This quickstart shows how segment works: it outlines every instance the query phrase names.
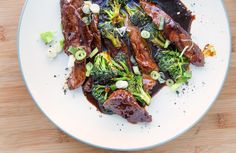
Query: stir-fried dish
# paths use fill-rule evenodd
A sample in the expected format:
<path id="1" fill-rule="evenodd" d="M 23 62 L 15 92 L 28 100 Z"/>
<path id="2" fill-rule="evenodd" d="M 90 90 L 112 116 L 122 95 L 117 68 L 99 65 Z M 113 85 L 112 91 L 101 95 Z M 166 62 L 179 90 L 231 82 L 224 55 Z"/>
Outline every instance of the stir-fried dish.
<path id="1" fill-rule="evenodd" d="M 192 64 L 199 67 L 204 66 L 204 54 L 196 43 L 192 40 L 190 32 L 191 24 L 194 19 L 192 14 L 180 0 L 95 0 L 91 1 L 75 0 L 60 0 L 62 30 L 64 38 L 63 49 L 65 53 L 69 56 L 69 64 L 68 68 L 70 72 L 67 81 L 67 85 L 70 90 L 76 89 L 82 86 L 84 94 L 90 102 L 96 106 L 102 112 L 108 114 L 118 114 L 132 123 L 143 122 L 152 122 L 152 116 L 146 111 L 145 107 L 149 106 L 152 98 L 163 86 L 167 86 L 175 90 L 190 79 L 192 75 L 189 65 Z M 50 38 L 50 33 L 46 33 L 40 37 L 45 38 Z M 46 43 L 49 39 L 44 40 Z"/>

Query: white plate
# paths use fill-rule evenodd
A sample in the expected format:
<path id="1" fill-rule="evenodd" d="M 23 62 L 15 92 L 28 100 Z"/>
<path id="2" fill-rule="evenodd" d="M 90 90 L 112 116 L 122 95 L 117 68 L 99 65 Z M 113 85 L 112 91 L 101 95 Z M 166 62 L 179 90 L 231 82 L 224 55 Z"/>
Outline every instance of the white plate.
<path id="1" fill-rule="evenodd" d="M 166 87 L 152 99 L 152 103 L 148 110 L 153 117 L 153 122 L 149 124 L 131 124 L 117 115 L 105 115 L 98 112 L 85 98 L 80 89 L 70 92 L 64 95 L 62 88 L 64 81 L 65 68 L 67 64 L 68 57 L 64 54 L 59 55 L 56 59 L 52 61 L 47 58 L 46 52 L 46 48 L 41 42 L 39 38 L 40 33 L 51 30 L 55 31 L 60 34 L 60 13 L 59 0 L 27 0 L 22 15 L 18 36 L 19 61 L 26 84 L 33 98 L 38 106 L 51 121 L 66 133 L 76 139 L 91 145 L 107 149 L 124 150 L 135 150 L 147 148 L 162 144 L 172 140 L 192 127 L 207 111 L 216 99 L 223 85 L 226 75 L 230 59 L 231 43 L 230 32 L 226 13 L 221 0 L 185 0 L 184 3 L 193 11 L 197 18 L 194 22 L 192 28 L 193 39 L 203 48 L 206 43 L 213 44 L 216 48 L 217 52 L 217 56 L 213 58 L 207 58 L 205 68 L 200 68 L 192 67 L 193 73 L 193 77 L 190 82 L 184 93 L 180 92 L 179 96 Z M 53 77 L 55 74 L 61 76 Z"/>

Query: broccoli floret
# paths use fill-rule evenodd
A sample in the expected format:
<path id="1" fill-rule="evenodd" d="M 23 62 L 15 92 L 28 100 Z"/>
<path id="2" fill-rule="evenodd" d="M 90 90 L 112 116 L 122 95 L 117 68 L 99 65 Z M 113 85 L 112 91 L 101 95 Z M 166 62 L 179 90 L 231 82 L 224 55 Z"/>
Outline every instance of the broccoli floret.
<path id="1" fill-rule="evenodd" d="M 187 58 L 183 56 L 180 55 L 182 54 L 177 51 L 169 50 L 165 51 L 161 51 L 161 53 L 156 56 L 156 60 L 157 60 L 160 70 L 164 72 L 167 72 L 173 80 L 177 83 L 184 83 L 191 78 L 191 73 L 188 68 L 190 63 L 189 62 Z"/>
<path id="2" fill-rule="evenodd" d="M 114 46 L 114 47 L 119 48 L 121 47 L 121 43 L 119 39 L 118 34 L 114 29 L 116 28 L 109 23 L 110 22 L 104 22 L 106 23 L 99 24 L 99 26 L 101 33 L 103 37 L 110 40 Z"/>
<path id="3" fill-rule="evenodd" d="M 118 61 L 118 56 L 117 56 L 115 60 L 106 52 L 101 52 L 103 53 L 99 53 L 95 58 L 93 69 L 92 68 L 91 74 L 96 83 L 101 83 L 103 84 L 111 80 L 115 80 L 113 79 L 117 77 L 116 76 L 125 76 L 129 75 L 129 70 L 126 64 L 125 57 L 124 59 L 120 59 L 123 58 L 124 57 L 119 57 L 120 58 Z M 118 54 L 119 56 L 123 56 L 123 54 Z"/>
<path id="4" fill-rule="evenodd" d="M 92 94 L 95 99 L 100 103 L 102 104 L 107 100 L 109 93 L 112 89 L 113 88 L 107 85 L 102 85 L 96 84 L 92 86 Z"/>
<path id="5" fill-rule="evenodd" d="M 92 95 L 98 102 L 99 109 L 104 113 L 107 114 L 111 114 L 113 113 L 109 110 L 106 110 L 103 106 L 104 103 L 108 98 L 112 91 L 116 90 L 112 88 L 116 87 L 114 86 L 116 85 L 110 85 L 112 86 L 106 85 L 102 85 L 96 84 L 92 86 L 92 90 L 91 93 Z"/>
<path id="6" fill-rule="evenodd" d="M 143 106 L 148 105 L 150 105 L 151 100 L 151 96 L 144 90 L 143 85 L 142 76 L 139 75 L 137 76 L 134 75 L 129 81 L 128 91 L 135 96 L 135 97 L 138 101 L 142 103 Z"/>
<path id="7" fill-rule="evenodd" d="M 128 81 L 129 85 L 127 89 L 131 94 L 133 94 L 136 99 L 141 102 L 143 106 L 148 105 L 150 105 L 151 97 L 144 89 L 143 87 L 142 76 L 133 74 L 126 65 L 126 58 L 124 54 L 125 53 L 118 53 L 116 57 L 115 58 L 116 62 L 118 62 L 124 69 L 125 73 L 122 74 L 121 77 L 118 77 L 113 80 L 119 81 L 118 80 Z"/>
<path id="8" fill-rule="evenodd" d="M 119 3 L 123 5 L 125 5 L 130 1 L 128 0 L 119 0 Z"/>
<path id="9" fill-rule="evenodd" d="M 155 24 L 151 23 L 148 24 L 142 29 L 148 31 L 150 33 L 150 37 L 149 39 L 153 44 L 154 46 L 158 46 L 164 48 L 166 40 L 161 33 L 157 28 Z"/>
<path id="10" fill-rule="evenodd" d="M 92 90 L 92 94 L 97 101 L 101 102 L 105 102 L 110 91 L 112 91 L 116 89 L 116 85 L 97 85 L 100 84 L 104 84 L 104 83 L 108 84 L 109 81 L 113 83 L 120 80 L 124 81 L 128 81 L 129 85 L 127 89 L 130 93 L 134 95 L 143 105 L 148 105 L 150 104 L 151 96 L 145 91 L 143 87 L 142 76 L 138 75 L 136 75 L 127 67 L 126 58 L 125 54 L 121 52 L 117 54 L 117 55 L 114 59 L 110 57 L 110 56 L 107 52 L 103 52 L 98 54 L 95 58 L 95 62 L 91 74 L 96 85 L 94 85 Z"/>
<path id="11" fill-rule="evenodd" d="M 114 0 L 109 2 L 109 7 L 103 8 L 103 11 L 106 16 L 107 14 L 107 19 L 109 23 L 110 21 L 113 25 L 117 25 L 117 24 L 121 26 L 125 25 L 124 24 L 124 21 L 126 16 L 125 13 L 123 13 L 121 9 L 121 5 L 123 4 L 123 1 L 118 0 Z"/>
<path id="12" fill-rule="evenodd" d="M 116 72 L 112 70 L 114 69 L 113 68 L 111 64 L 111 60 L 110 57 L 107 52 L 103 52 L 99 54 L 95 57 L 93 69 L 92 68 L 91 75 L 92 75 L 94 80 L 96 80 L 96 82 L 103 83 L 104 83 L 116 76 Z"/>
<path id="13" fill-rule="evenodd" d="M 140 26 L 141 27 L 151 22 L 151 18 L 145 13 L 141 7 L 136 4 L 137 3 L 131 2 L 133 3 L 128 3 L 125 7 L 125 9 L 129 15 L 129 18 L 132 23 L 136 26 Z"/>

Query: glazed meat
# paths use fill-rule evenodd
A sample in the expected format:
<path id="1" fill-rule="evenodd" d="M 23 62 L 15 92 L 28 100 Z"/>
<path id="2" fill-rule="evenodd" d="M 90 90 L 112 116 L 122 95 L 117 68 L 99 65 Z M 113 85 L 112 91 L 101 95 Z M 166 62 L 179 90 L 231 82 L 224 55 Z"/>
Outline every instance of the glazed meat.
<path id="1" fill-rule="evenodd" d="M 70 54 L 68 51 L 69 47 L 72 46 L 76 47 L 83 46 L 86 50 L 88 57 L 91 51 L 91 45 L 93 38 L 93 36 L 89 28 L 82 20 L 81 14 L 79 12 L 81 4 L 82 6 L 83 1 L 81 0 L 73 0 L 70 2 L 69 2 L 66 0 L 61 0 L 61 13 L 63 34 L 65 39 L 64 46 L 64 50 L 68 55 Z"/>
<path id="2" fill-rule="evenodd" d="M 84 60 L 83 62 L 78 64 L 79 63 L 75 63 L 75 67 L 74 65 L 71 75 L 70 73 L 70 76 L 67 81 L 68 86 L 70 90 L 73 90 L 81 86 L 84 82 L 86 78 L 86 71 L 85 64 L 86 66 L 86 61 Z"/>
<path id="3" fill-rule="evenodd" d="M 164 25 L 163 33 L 166 38 L 175 44 L 179 51 L 182 52 L 184 51 L 184 55 L 189 59 L 191 63 L 197 66 L 204 66 L 204 57 L 199 46 L 192 41 L 190 34 L 186 31 L 176 22 L 167 14 L 157 5 L 146 1 L 147 0 L 140 0 L 140 3 L 145 12 L 152 18 L 154 23 L 159 27 L 160 25 L 161 18 L 163 17 L 165 22 Z"/>
<path id="4" fill-rule="evenodd" d="M 89 77 L 83 85 L 83 90 L 84 92 L 88 92 L 88 93 L 92 91 L 93 80 L 92 77 Z"/>
<path id="5" fill-rule="evenodd" d="M 146 74 L 150 74 L 153 70 L 158 70 L 158 67 L 154 60 L 152 56 L 152 53 L 150 48 L 147 43 L 141 36 L 141 34 L 138 28 L 139 27 L 132 26 L 130 22 L 126 23 L 126 24 L 128 28 L 130 41 L 133 49 L 134 56 L 142 72 Z"/>
<path id="6" fill-rule="evenodd" d="M 90 29 L 93 35 L 93 43 L 92 41 L 93 48 L 96 48 L 97 47 L 99 51 L 102 51 L 102 43 L 100 31 L 99 32 L 98 25 L 99 19 L 98 15 L 94 14 L 92 16 L 92 20 L 90 24 Z"/>
<path id="7" fill-rule="evenodd" d="M 143 78 L 143 86 L 145 90 L 151 94 L 152 94 L 152 92 L 154 88 L 157 84 L 157 81 L 153 79 L 152 78 L 150 75 L 143 74 L 142 76 Z"/>
<path id="8" fill-rule="evenodd" d="M 132 123 L 143 122 L 151 122 L 152 120 L 152 118 L 144 108 L 140 107 L 136 100 L 133 96 L 132 94 L 125 90 L 118 90 L 114 92 L 113 92 L 103 106 L 107 109 L 112 111 L 112 112 L 121 116 L 126 119 L 130 122 Z"/>
<path id="9" fill-rule="evenodd" d="M 91 43 L 93 39 L 93 36 L 89 28 L 82 20 L 78 10 L 79 10 L 83 3 L 83 0 L 72 0 L 69 2 L 66 0 L 61 0 L 61 15 L 62 21 L 61 19 L 62 25 L 63 33 L 65 41 L 64 42 L 64 49 L 65 53 L 69 55 L 71 54 L 68 50 L 70 46 L 76 47 L 80 47 L 84 48 L 87 53 L 87 56 L 89 56 L 91 52 Z M 84 82 L 86 78 L 85 73 L 86 75 L 86 69 L 85 67 L 86 63 L 86 59 L 82 61 L 76 61 L 71 74 L 69 78 L 68 79 L 68 85 L 71 90 L 75 89 L 82 85 Z"/>

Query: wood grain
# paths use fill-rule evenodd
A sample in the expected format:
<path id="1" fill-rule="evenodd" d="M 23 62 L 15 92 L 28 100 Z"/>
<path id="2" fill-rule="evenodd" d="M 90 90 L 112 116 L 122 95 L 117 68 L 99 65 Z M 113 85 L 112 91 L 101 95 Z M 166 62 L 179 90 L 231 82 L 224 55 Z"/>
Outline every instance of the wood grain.
<path id="1" fill-rule="evenodd" d="M 49 122 L 46 118 L 37 108 L 30 97 L 22 80 L 22 77 L 18 65 L 16 43 L 16 34 L 19 16 L 23 4 L 23 0 L 0 0 L 0 74 L 0 153 L 82 153 L 86 152 L 103 153 L 115 153 L 115 151 L 107 151 L 95 148 L 76 141 L 66 135 Z M 231 28 L 233 35 L 233 48 L 231 68 L 222 92 L 215 104 L 201 122 L 199 123 L 189 131 L 175 140 L 169 143 L 153 149 L 145 151 L 145 153 L 229 153 L 236 153 L 236 69 L 236 0 L 224 0 L 228 11 L 231 24 Z"/>

